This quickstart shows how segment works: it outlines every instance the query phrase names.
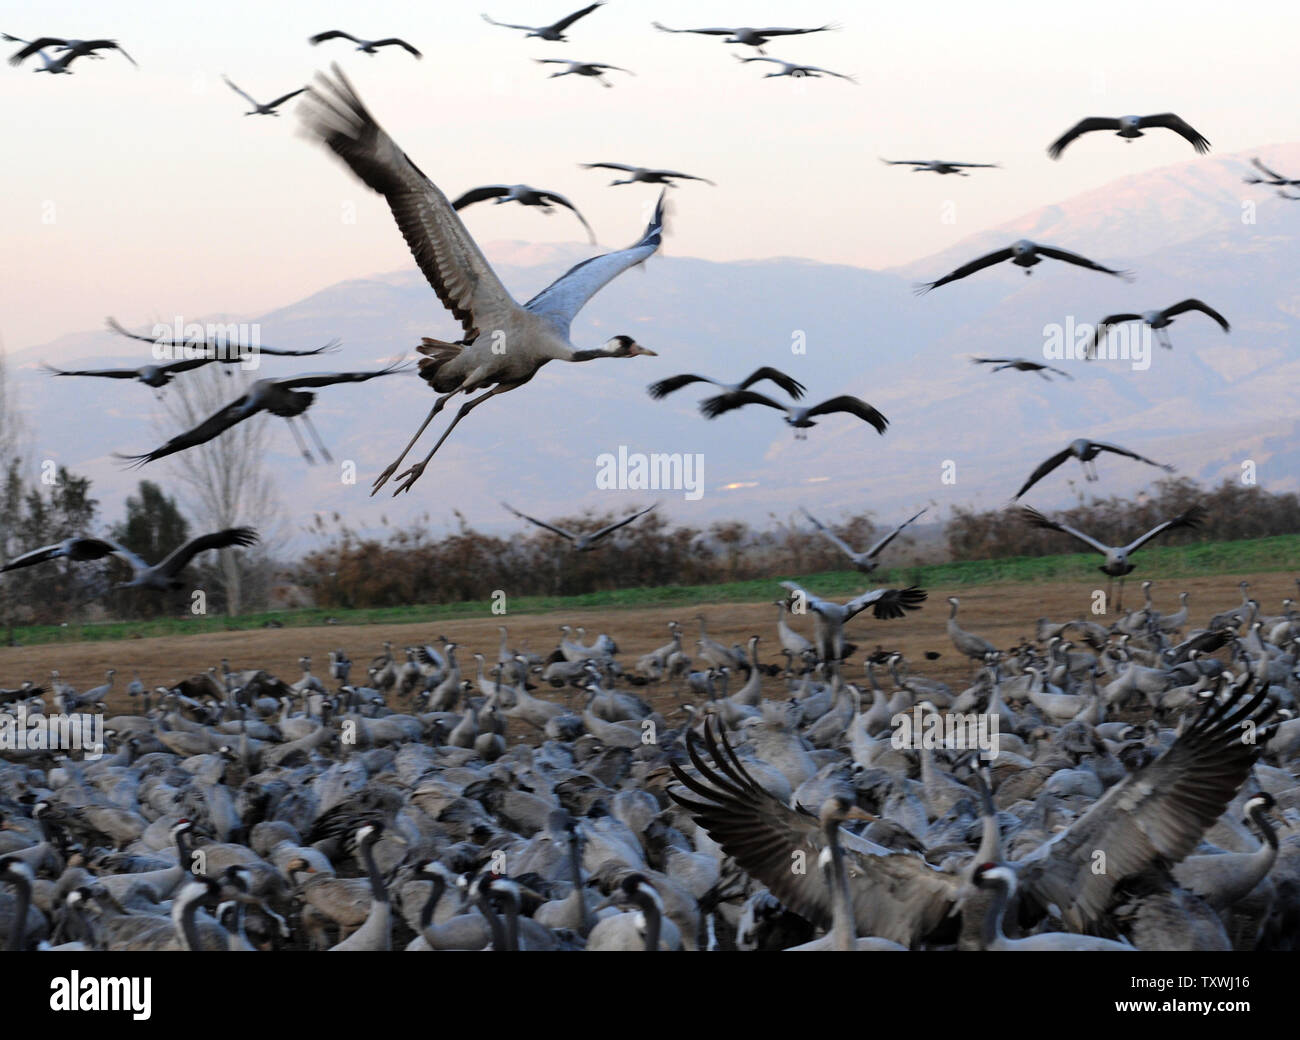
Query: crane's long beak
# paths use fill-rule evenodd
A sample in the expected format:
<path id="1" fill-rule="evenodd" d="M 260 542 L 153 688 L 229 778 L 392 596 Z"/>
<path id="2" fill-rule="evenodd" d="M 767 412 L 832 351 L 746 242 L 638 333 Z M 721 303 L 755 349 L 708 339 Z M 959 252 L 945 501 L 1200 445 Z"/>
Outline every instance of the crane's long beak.
<path id="1" fill-rule="evenodd" d="M 845 820 L 862 820 L 870 822 L 876 822 L 880 818 L 863 810 L 854 805 L 845 815 Z"/>

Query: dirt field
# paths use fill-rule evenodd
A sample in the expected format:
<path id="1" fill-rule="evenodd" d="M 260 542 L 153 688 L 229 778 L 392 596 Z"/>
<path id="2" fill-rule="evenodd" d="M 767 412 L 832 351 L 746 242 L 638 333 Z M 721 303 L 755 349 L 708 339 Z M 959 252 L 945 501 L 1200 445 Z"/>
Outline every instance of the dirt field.
<path id="1" fill-rule="evenodd" d="M 365 667 L 387 639 L 397 648 L 445 635 L 463 647 L 458 656 L 467 678 L 472 676 L 474 650 L 496 661 L 499 623 L 507 624 L 511 646 L 546 653 L 556 645 L 559 624 L 587 627 L 587 641 L 606 631 L 620 644 L 620 660 L 630 669 L 637 656 L 668 642 L 667 621 L 676 619 L 685 626 L 684 648 L 692 654 L 699 626 L 689 619 L 698 612 L 706 615 L 709 635 L 729 646 L 760 634 L 760 660 L 781 663 L 775 625 L 777 608 L 768 602 L 632 610 L 596 610 L 447 621 L 439 630 L 429 623 L 274 629 L 90 643 L 49 644 L 25 648 L 0 648 L 0 686 L 14 688 L 24 679 L 45 683 L 52 668 L 80 691 L 102 683 L 105 668 L 117 668 L 118 679 L 110 710 L 130 709 L 124 689 L 136 672 L 147 686 L 169 685 L 229 659 L 232 669 L 259 667 L 291 682 L 300 677 L 296 659 L 310 655 L 315 673 L 327 680 L 327 652 L 341 647 L 354 660 L 353 681 L 365 682 Z M 1034 620 L 1041 615 L 1057 620 L 1088 615 L 1091 593 L 1100 585 L 1050 584 L 967 586 L 956 589 L 932 588 L 924 609 L 898 621 L 878 622 L 865 612 L 847 626 L 845 636 L 859 645 L 846 674 L 860 677 L 862 656 L 879 645 L 905 653 L 917 673 L 955 685 L 969 682 L 973 665 L 957 653 L 946 636 L 947 595 L 960 596 L 959 624 L 1001 647 L 1033 638 Z M 1189 591 L 1192 625 L 1201 626 L 1214 614 L 1240 603 L 1239 580 L 1246 579 L 1266 614 L 1282 613 L 1281 598 L 1297 594 L 1294 578 L 1285 572 L 1195 579 L 1157 584 L 1152 592 L 1157 610 L 1178 610 L 1177 593 Z M 671 709 L 676 703 L 666 690 L 650 698 L 660 710 Z M 1130 582 L 1125 591 L 1130 605 L 1141 605 L 1140 582 Z M 811 636 L 811 619 L 795 618 L 791 626 Z M 781 696 L 778 680 L 769 678 L 769 696 Z M 939 660 L 925 661 L 924 651 L 939 651 Z"/>

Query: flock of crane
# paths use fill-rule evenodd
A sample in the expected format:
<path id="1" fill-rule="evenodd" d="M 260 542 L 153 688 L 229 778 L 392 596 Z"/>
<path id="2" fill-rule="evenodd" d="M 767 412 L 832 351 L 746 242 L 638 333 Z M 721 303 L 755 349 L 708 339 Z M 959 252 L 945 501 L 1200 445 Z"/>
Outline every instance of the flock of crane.
<path id="1" fill-rule="evenodd" d="M 878 648 L 853 667 L 845 626 L 864 610 L 885 621 L 918 609 L 927 596 L 919 589 L 877 589 L 840 604 L 787 582 L 773 620 L 784 667 L 762 662 L 757 632 L 742 646 L 713 639 L 702 614 L 694 647 L 676 621 L 665 644 L 625 658 L 614 636 L 565 627 L 549 654 L 513 646 L 503 625 L 498 647 L 463 667 L 453 638 L 381 653 L 357 683 L 344 650 L 329 653 L 328 675 L 316 676 L 307 657 L 295 682 L 225 661 L 168 687 L 131 682 L 122 698 L 110 669 L 103 685 L 80 693 L 52 672 L 48 684 L 0 691 L 5 712 L 107 713 L 103 757 L 33 749 L 0 753 L 0 932 L 11 950 L 424 950 L 861 949 L 1177 950 L 1294 949 L 1300 933 L 1300 833 L 1281 839 L 1275 827 L 1300 821 L 1299 611 L 1289 598 L 1281 614 L 1266 615 L 1243 582 L 1241 600 L 1193 627 L 1187 592 L 1175 613 L 1157 610 L 1147 581 L 1144 604 L 1107 627 L 1092 619 L 1038 620 L 1032 637 L 1003 648 L 960 626 L 953 597 L 947 627 L 951 651 L 973 663 L 967 687 L 923 677 L 901 653 Z M 996 743 L 898 742 L 898 718 L 950 719 L 981 712 Z"/>
<path id="2" fill-rule="evenodd" d="M 463 672 L 453 638 L 380 654 L 357 684 L 342 649 L 318 678 L 304 656 L 296 682 L 226 663 L 154 691 L 135 679 L 120 702 L 114 679 L 82 694 L 59 678 L 0 691 L 5 713 L 104 715 L 104 756 L 71 756 L 48 748 L 0 749 L 0 931 L 11 950 L 374 950 L 907 949 L 1130 950 L 1294 948 L 1300 933 L 1300 838 L 1280 839 L 1274 823 L 1300 820 L 1300 612 L 1289 598 L 1274 616 L 1248 595 L 1193 627 L 1185 592 L 1178 612 L 1160 613 L 1145 582 L 1142 608 L 1054 622 L 1039 618 L 1033 637 L 1002 648 L 957 624 L 958 599 L 949 598 L 948 638 L 972 669 L 964 689 L 919 675 L 902 653 L 880 649 L 855 666 L 846 627 L 865 611 L 884 623 L 921 609 L 926 590 L 876 587 L 842 603 L 784 581 L 775 626 L 784 667 L 761 661 L 757 632 L 741 647 L 710 638 L 703 615 L 692 654 L 676 621 L 665 645 L 625 661 L 613 636 L 569 629 L 546 655 L 512 646 L 503 626 L 495 662 L 477 652 L 474 673 Z M 666 189 L 691 174 L 612 163 L 585 164 L 666 188 L 634 244 L 581 262 L 525 304 L 514 300 L 457 213 L 483 200 L 571 209 L 595 242 L 589 223 L 566 197 L 524 185 L 490 185 L 449 200 L 384 131 L 337 65 L 332 73 L 263 105 L 226 80 L 262 116 L 302 93 L 305 128 L 388 204 L 418 266 L 463 333 L 456 343 L 425 337 L 417 372 L 438 396 L 424 423 L 371 488 L 411 489 L 457 424 L 487 400 L 526 385 L 545 364 L 655 355 L 627 334 L 585 350 L 571 342 L 571 322 L 600 288 L 657 252 L 664 232 Z M 849 413 L 884 435 L 890 422 L 871 404 L 846 394 L 804 407 L 802 383 L 765 366 L 737 384 L 685 372 L 649 386 L 656 400 L 697 382 L 720 389 L 699 406 L 707 420 L 753 404 L 777 410 L 800 437 L 824 414 Z M 305 415 L 319 388 L 403 372 L 398 362 L 378 370 L 261 379 L 219 413 L 131 462 L 142 464 L 206 443 L 261 410 L 286 418 L 307 460 L 315 458 L 293 419 L 331 456 Z M 255 544 L 255 530 L 235 528 L 198 537 L 152 565 L 112 539 L 78 536 L 22 554 L 2 569 L 117 557 L 133 569 L 129 587 L 172 590 L 199 552 Z M 1123 583 L 1138 548 L 1167 531 L 1197 526 L 1204 512 L 1197 506 L 1119 547 L 1024 508 L 1024 522 L 1071 536 L 1104 556 L 1103 573 Z M 917 288 L 924 293 L 1007 260 L 1026 270 L 1048 258 L 1121 278 L 1132 276 L 1066 250 L 1022 239 Z M 1167 128 L 1205 153 L 1209 142 L 1176 114 L 1083 119 L 1049 148 L 1053 159 L 1082 134 L 1109 129 L 1127 141 Z M 188 370 L 240 356 L 215 341 L 174 363 L 53 374 L 135 380 L 158 391 Z M 768 41 L 833 29 L 673 28 L 757 49 L 774 77 L 840 75 L 767 57 Z M 899 718 L 979 719 L 993 726 L 996 748 L 956 740 L 899 742 Z M 1079 438 L 1037 467 L 1015 498 L 1074 457 L 1092 479 L 1101 452 L 1161 465 L 1119 446 Z M 54 73 L 117 42 L 8 37 Z M 921 510 L 860 553 L 805 510 L 806 518 L 864 574 Z M 1162 333 L 1176 315 L 1199 310 L 1228 330 L 1226 318 L 1191 298 L 1162 311 L 1110 315 L 1098 328 L 1137 320 Z M 649 509 L 584 534 L 505 508 L 586 552 Z M 467 399 L 424 459 L 397 472 L 436 415 L 459 393 Z M 349 40 L 365 54 L 415 46 L 397 37 L 367 40 L 333 29 L 309 41 Z M 545 27 L 490 22 L 554 43 L 597 2 Z M 944 176 L 995 164 L 883 160 Z M 1001 369 L 1069 375 L 1025 358 L 974 358 Z M 615 65 L 548 58 L 567 74 L 602 78 Z M 792 399 L 786 404 L 749 388 L 767 380 Z M 1271 185 L 1295 185 L 1257 163 Z"/>

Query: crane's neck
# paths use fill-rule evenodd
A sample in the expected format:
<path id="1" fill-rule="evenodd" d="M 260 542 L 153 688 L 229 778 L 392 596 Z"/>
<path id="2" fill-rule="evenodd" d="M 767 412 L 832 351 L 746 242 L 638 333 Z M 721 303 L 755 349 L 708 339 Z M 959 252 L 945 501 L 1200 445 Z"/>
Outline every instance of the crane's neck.
<path id="1" fill-rule="evenodd" d="M 512 952 L 520 951 L 519 938 L 519 908 L 517 899 L 513 891 L 506 891 L 503 896 L 506 918 L 506 949 Z"/>
<path id="2" fill-rule="evenodd" d="M 16 890 L 13 908 L 13 917 L 6 947 L 6 952 L 17 952 L 23 950 L 24 946 L 26 930 L 26 924 L 31 894 L 31 887 L 26 877 L 18 875 L 14 880 Z"/>
<path id="3" fill-rule="evenodd" d="M 421 934 L 426 932 L 431 925 L 436 908 L 446 888 L 446 882 L 440 875 L 434 874 L 429 895 L 421 909 L 419 922 Z"/>
<path id="4" fill-rule="evenodd" d="M 1004 881 L 995 881 L 993 897 L 990 901 L 983 923 L 981 933 L 981 947 L 986 950 L 994 950 L 1005 944 L 1006 939 L 1002 929 L 1002 920 L 1009 898 L 1009 890 Z"/>
<path id="5" fill-rule="evenodd" d="M 827 832 L 830 853 L 829 878 L 832 891 L 832 940 L 836 951 L 852 951 L 856 937 L 844 853 L 838 839 L 838 823 L 833 823 Z"/>
<path id="6" fill-rule="evenodd" d="M 982 837 L 974 862 L 978 863 L 999 862 L 1003 859 L 1003 851 L 996 811 L 988 785 L 981 776 L 977 779 L 981 797 Z"/>
<path id="7" fill-rule="evenodd" d="M 1261 878 L 1270 870 L 1278 854 L 1279 844 L 1276 832 L 1269 820 L 1265 810 L 1260 809 L 1252 813 L 1252 818 L 1261 832 L 1263 843 L 1259 849 L 1251 856 L 1262 868 Z"/>
<path id="8" fill-rule="evenodd" d="M 376 863 L 373 853 L 373 839 L 369 839 L 362 842 L 362 855 L 366 867 L 371 888 L 372 900 L 377 904 L 388 904 L 388 895 L 385 880 Z"/>
<path id="9" fill-rule="evenodd" d="M 177 899 L 173 909 L 173 919 L 183 948 L 189 951 L 197 952 L 202 950 L 201 938 L 197 928 L 196 915 L 199 907 L 201 888 L 197 888 L 188 898 Z"/>
<path id="10" fill-rule="evenodd" d="M 576 835 L 570 835 L 568 843 L 570 880 L 572 885 L 572 891 L 569 898 L 576 901 L 580 922 L 580 933 L 585 936 L 590 930 L 593 924 L 582 881 L 579 842 Z"/>
<path id="11" fill-rule="evenodd" d="M 640 910 L 645 924 L 643 938 L 645 951 L 658 951 L 660 947 L 660 940 L 662 928 L 662 917 L 659 906 L 654 898 L 647 893 L 638 891 L 633 895 L 633 900 Z"/>
<path id="12" fill-rule="evenodd" d="M 485 886 L 479 886 L 477 904 L 487 923 L 492 936 L 492 945 L 494 950 L 504 951 L 510 948 L 507 937 L 500 920 L 492 909 L 489 896 Z"/>

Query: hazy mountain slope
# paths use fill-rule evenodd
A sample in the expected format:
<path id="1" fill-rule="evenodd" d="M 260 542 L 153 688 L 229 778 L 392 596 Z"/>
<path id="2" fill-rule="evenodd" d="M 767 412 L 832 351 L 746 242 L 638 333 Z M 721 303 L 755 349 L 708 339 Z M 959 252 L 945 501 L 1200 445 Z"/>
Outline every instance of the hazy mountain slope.
<path id="1" fill-rule="evenodd" d="M 1300 487 L 1300 468 L 1293 450 L 1300 356 L 1295 347 L 1300 299 L 1292 268 L 1300 240 L 1300 206 L 1241 182 L 1246 157 L 1230 155 L 1144 173 L 1028 215 L 1012 225 L 957 239 L 951 249 L 900 270 L 877 272 L 786 258 L 746 263 L 712 263 L 668 254 L 617 280 L 583 312 L 573 331 L 579 346 L 629 332 L 661 357 L 548 366 L 529 387 L 486 405 L 460 426 L 412 496 L 368 498 L 368 480 L 394 456 L 432 404 L 433 396 L 414 375 L 323 392 L 311 415 L 337 458 L 357 461 L 359 484 L 342 485 L 338 467 L 303 465 L 282 422 L 274 421 L 271 457 L 291 526 L 306 524 L 315 511 L 339 511 L 360 527 L 429 515 L 435 528 L 448 523 L 453 506 L 482 526 L 513 527 L 498 500 L 547 515 L 580 507 L 617 510 L 649 493 L 596 491 L 596 456 L 617 450 L 703 453 L 707 491 L 699 502 L 686 502 L 680 492 L 661 495 L 669 515 L 693 522 L 785 515 L 801 502 L 828 514 L 869 506 L 886 518 L 922 503 L 1001 505 L 1040 460 L 1081 434 L 1116 441 L 1209 481 L 1237 472 L 1249 457 L 1268 486 Z M 89 330 L 10 357 L 30 419 L 33 453 L 91 474 L 110 517 L 140 475 L 166 481 L 169 462 L 126 473 L 107 457 L 111 451 L 143 451 L 157 443 L 152 392 L 138 384 L 49 378 L 37 367 L 44 359 L 63 365 L 142 364 L 148 351 L 103 331 Z M 310 361 L 264 358 L 265 374 L 370 367 L 413 349 L 422 334 L 454 338 L 455 328 L 414 269 L 391 275 L 345 282 L 255 319 L 267 345 L 303 347 L 342 337 L 343 352 Z M 1116 361 L 1062 363 L 1077 379 L 1049 383 L 1031 374 L 993 373 L 968 364 L 970 354 L 1041 357 L 1047 324 L 1095 321 L 1108 312 L 1159 308 L 1189 295 L 1202 297 L 1234 323 L 1229 337 L 1203 316 L 1185 315 L 1171 329 L 1174 351 L 1156 350 L 1145 372 Z M 773 411 L 754 407 L 707 423 L 695 410 L 705 391 L 690 387 L 659 403 L 647 398 L 645 384 L 684 370 L 735 380 L 760 364 L 778 365 L 806 384 L 812 401 L 847 391 L 877 404 L 892 421 L 884 438 L 850 417 L 830 416 L 798 442 Z M 910 286 L 1024 235 L 1133 268 L 1134 284 L 1048 260 L 1028 276 L 1006 265 L 915 298 Z M 508 286 L 524 300 L 589 250 L 502 243 L 488 249 Z M 1137 463 L 1107 457 L 1099 492 L 1131 493 L 1161 474 Z M 1080 473 L 1072 463 L 1028 496 L 1041 508 L 1065 504 Z M 1261 150 L 1265 162 L 1300 176 L 1300 144 Z M 945 461 L 955 463 L 956 483 L 943 483 Z M 141 316 L 117 315 L 138 329 Z"/>

